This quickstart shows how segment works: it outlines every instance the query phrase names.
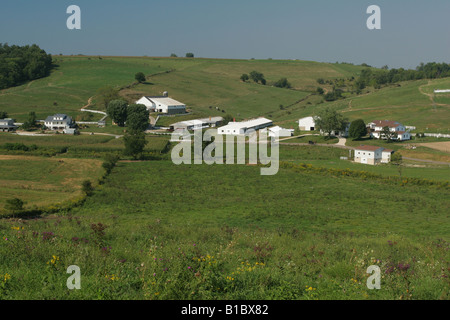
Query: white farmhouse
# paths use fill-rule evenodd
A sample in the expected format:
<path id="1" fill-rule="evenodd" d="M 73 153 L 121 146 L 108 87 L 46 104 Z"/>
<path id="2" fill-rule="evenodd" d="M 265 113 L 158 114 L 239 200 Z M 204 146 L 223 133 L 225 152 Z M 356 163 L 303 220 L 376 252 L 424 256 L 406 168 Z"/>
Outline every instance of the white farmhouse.
<path id="1" fill-rule="evenodd" d="M 169 97 L 166 91 L 163 96 L 145 96 L 140 99 L 136 101 L 136 104 L 142 104 L 146 106 L 149 111 L 157 112 L 161 113 L 174 114 L 186 113 L 186 105 L 180 102 Z"/>
<path id="2" fill-rule="evenodd" d="M 374 146 L 363 145 L 355 148 L 354 153 L 354 161 L 360 163 L 364 164 L 375 165 L 381 163 L 389 163 L 391 159 L 391 156 L 394 151 L 389 149 L 386 149 L 382 147 Z"/>
<path id="3" fill-rule="evenodd" d="M 378 139 L 386 139 L 382 132 L 384 127 L 388 127 L 391 132 L 397 133 L 397 140 L 402 141 L 411 139 L 411 135 L 404 125 L 396 121 L 382 120 L 377 120 L 368 124 L 368 125 L 370 131 L 371 137 Z"/>
<path id="4" fill-rule="evenodd" d="M 51 130 L 64 130 L 68 129 L 73 128 L 75 124 L 71 117 L 65 114 L 55 114 L 55 115 L 47 117 L 44 122 L 45 126 L 46 127 Z"/>
<path id="5" fill-rule="evenodd" d="M 242 135 L 246 134 L 251 130 L 256 131 L 273 125 L 273 121 L 265 118 L 259 118 L 241 122 L 230 122 L 226 125 L 218 128 L 218 134 L 227 135 Z"/>
<path id="6" fill-rule="evenodd" d="M 304 117 L 306 118 L 299 119 L 299 130 L 304 131 L 314 131 L 315 129 L 315 122 L 313 117 Z"/>
<path id="7" fill-rule="evenodd" d="M 0 119 L 0 130 L 4 132 L 5 131 L 10 132 L 8 131 L 13 131 L 17 129 L 17 127 L 15 124 L 15 120 L 11 118 L 7 118 L 5 119 Z"/>

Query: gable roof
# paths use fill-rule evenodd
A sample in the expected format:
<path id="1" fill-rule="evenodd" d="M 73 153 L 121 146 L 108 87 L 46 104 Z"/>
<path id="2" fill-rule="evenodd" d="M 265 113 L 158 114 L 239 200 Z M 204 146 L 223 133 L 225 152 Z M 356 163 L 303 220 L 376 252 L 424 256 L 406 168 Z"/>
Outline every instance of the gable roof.
<path id="1" fill-rule="evenodd" d="M 385 149 L 383 147 L 367 145 L 361 145 L 363 146 L 355 147 L 355 150 L 374 151 L 381 149 Z"/>
<path id="2" fill-rule="evenodd" d="M 378 127 L 386 127 L 393 128 L 397 127 L 402 124 L 396 121 L 386 120 L 376 120 L 371 122 L 374 124 Z"/>
<path id="3" fill-rule="evenodd" d="M 169 106 L 184 106 L 186 105 L 174 99 L 164 96 L 145 96 L 146 99 L 156 104 L 156 103 L 163 104 Z"/>

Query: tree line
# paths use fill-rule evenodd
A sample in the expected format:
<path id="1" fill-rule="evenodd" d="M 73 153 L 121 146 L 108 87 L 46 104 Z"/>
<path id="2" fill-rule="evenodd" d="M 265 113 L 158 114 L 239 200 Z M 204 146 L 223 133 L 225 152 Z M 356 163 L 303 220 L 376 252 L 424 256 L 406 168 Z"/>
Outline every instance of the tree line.
<path id="1" fill-rule="evenodd" d="M 245 73 L 241 75 L 240 80 L 244 82 L 251 80 L 256 83 L 261 83 L 262 85 L 266 85 L 267 81 L 263 73 L 257 71 L 253 71 L 248 74 Z M 287 80 L 288 79 L 284 77 L 282 78 L 272 84 L 274 86 L 280 88 L 288 88 L 288 89 L 292 88 L 292 87 L 291 83 Z"/>
<path id="2" fill-rule="evenodd" d="M 30 46 L 22 46 L 3 44 L 0 43 L 0 89 L 3 89 L 19 85 L 25 82 L 41 78 L 49 75 L 52 68 L 52 56 L 34 44 Z"/>
<path id="3" fill-rule="evenodd" d="M 360 77 L 356 81 L 356 85 L 357 89 L 361 90 L 368 86 L 372 86 L 375 88 L 379 88 L 383 85 L 393 84 L 404 81 L 427 79 L 436 79 L 450 77 L 450 65 L 445 63 L 438 63 L 432 62 L 427 64 L 421 63 L 415 70 L 411 69 L 405 69 L 401 68 L 388 70 L 387 65 L 380 70 L 376 70 L 368 68 L 362 70 Z"/>

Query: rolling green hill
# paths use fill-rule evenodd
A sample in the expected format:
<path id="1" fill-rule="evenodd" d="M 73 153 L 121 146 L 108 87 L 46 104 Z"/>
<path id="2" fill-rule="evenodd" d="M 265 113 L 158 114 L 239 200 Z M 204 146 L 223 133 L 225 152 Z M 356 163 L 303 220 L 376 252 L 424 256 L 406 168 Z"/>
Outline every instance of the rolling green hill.
<path id="1" fill-rule="evenodd" d="M 359 95 L 345 93 L 345 99 L 332 102 L 324 102 L 323 97 L 315 93 L 319 85 L 327 92 L 332 90 L 332 84 L 318 85 L 317 79 L 331 80 L 356 78 L 364 67 L 341 63 L 333 64 L 294 60 L 244 60 L 129 57 L 54 56 L 56 67 L 49 77 L 33 81 L 18 87 L 11 88 L 0 91 L 0 110 L 6 111 L 20 122 L 24 120 L 30 111 L 35 111 L 40 119 L 52 113 L 61 112 L 70 114 L 76 118 L 81 116 L 79 109 L 88 103 L 89 98 L 93 97 L 91 108 L 102 109 L 95 96 L 98 89 L 105 86 L 112 86 L 121 89 L 121 94 L 131 102 L 136 100 L 143 95 L 160 95 L 167 90 L 170 96 L 185 103 L 193 113 L 189 118 L 230 114 L 239 119 L 261 116 L 272 118 L 275 123 L 294 128 L 298 118 L 315 114 L 318 109 L 329 105 L 335 107 L 345 113 L 351 119 L 362 118 L 366 121 L 377 119 L 394 119 L 411 126 L 416 126 L 418 131 L 440 132 L 448 133 L 450 129 L 448 125 L 448 115 L 450 104 L 450 95 L 441 94 L 434 96 L 433 89 L 438 88 L 442 89 L 450 88 L 450 79 L 426 80 L 404 82 L 377 90 L 371 88 Z M 240 80 L 240 75 L 254 70 L 263 73 L 267 81 L 266 87 L 251 81 L 245 83 Z M 276 88 L 270 84 L 285 76 L 292 85 L 291 89 Z M 134 83 L 134 74 L 141 71 L 147 75 L 148 81 L 141 84 Z"/>
<path id="2" fill-rule="evenodd" d="M 197 113 L 204 115 L 212 113 L 223 114 L 223 110 L 238 117 L 252 117 L 278 110 L 281 103 L 286 106 L 303 99 L 317 88 L 316 78 L 332 79 L 356 76 L 362 67 L 348 65 L 319 63 L 303 61 L 243 60 L 197 59 L 174 58 L 60 56 L 55 56 L 54 61 L 57 66 L 49 77 L 30 82 L 21 86 L 0 91 L 0 110 L 4 110 L 19 121 L 25 119 L 28 112 L 35 111 L 39 119 L 56 112 L 70 113 L 75 116 L 80 114 L 79 109 L 87 104 L 89 98 L 95 95 L 98 89 L 105 86 L 123 88 L 122 94 L 132 101 L 144 95 L 160 95 L 164 91 L 169 91 L 171 97 L 184 102 Z M 269 85 L 282 77 L 287 77 L 295 90 L 289 90 L 249 83 L 244 83 L 239 80 L 242 73 L 249 73 L 254 70 L 264 73 Z M 134 74 L 141 71 L 150 76 L 148 82 L 127 88 L 134 82 Z M 210 106 L 219 107 L 219 111 L 209 108 Z"/>

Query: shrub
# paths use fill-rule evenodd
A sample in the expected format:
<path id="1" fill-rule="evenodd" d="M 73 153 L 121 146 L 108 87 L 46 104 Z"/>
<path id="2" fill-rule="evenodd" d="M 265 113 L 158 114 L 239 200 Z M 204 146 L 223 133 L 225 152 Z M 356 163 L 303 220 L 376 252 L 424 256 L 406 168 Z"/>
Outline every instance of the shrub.
<path id="1" fill-rule="evenodd" d="M 13 211 L 14 212 L 23 210 L 23 207 L 25 203 L 21 199 L 17 198 L 13 198 L 6 201 L 5 209 L 9 211 Z"/>
<path id="2" fill-rule="evenodd" d="M 92 195 L 94 189 L 91 181 L 89 180 L 84 180 L 82 183 L 82 190 L 84 194 L 85 192 L 86 196 L 88 196 Z"/>

